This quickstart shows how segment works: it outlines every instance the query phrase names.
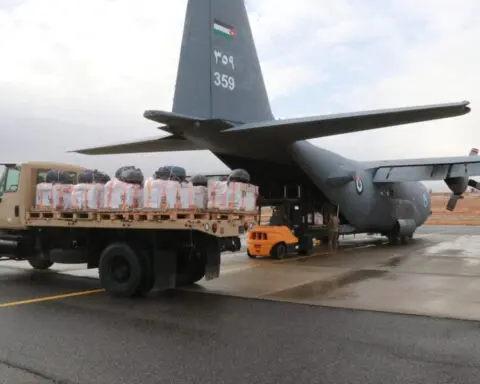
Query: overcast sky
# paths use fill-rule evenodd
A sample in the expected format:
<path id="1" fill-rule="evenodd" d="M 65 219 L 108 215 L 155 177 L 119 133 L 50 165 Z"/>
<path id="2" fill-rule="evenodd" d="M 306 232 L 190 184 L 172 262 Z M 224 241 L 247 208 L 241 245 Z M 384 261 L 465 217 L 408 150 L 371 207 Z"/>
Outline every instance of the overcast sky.
<path id="1" fill-rule="evenodd" d="M 290 117 L 467 100 L 471 102 L 472 112 L 465 116 L 433 122 L 408 125 L 369 132 L 312 140 L 315 144 L 359 160 L 367 160 L 467 154 L 472 146 L 480 146 L 480 53 L 480 2 L 476 0 L 370 0 L 338 0 L 334 2 L 315 0 L 247 0 L 247 7 L 273 110 L 276 117 Z M 97 157 L 64 153 L 69 150 L 166 134 L 156 130 L 156 124 L 142 117 L 144 109 L 171 110 L 172 98 L 187 0 L 0 0 L 0 161 L 51 160 L 71 162 L 112 172 L 121 165 L 134 164 L 150 174 L 155 167 L 166 163 L 184 166 L 189 173 L 226 170 L 225 166 L 209 152 L 199 152 L 104 156 Z"/>

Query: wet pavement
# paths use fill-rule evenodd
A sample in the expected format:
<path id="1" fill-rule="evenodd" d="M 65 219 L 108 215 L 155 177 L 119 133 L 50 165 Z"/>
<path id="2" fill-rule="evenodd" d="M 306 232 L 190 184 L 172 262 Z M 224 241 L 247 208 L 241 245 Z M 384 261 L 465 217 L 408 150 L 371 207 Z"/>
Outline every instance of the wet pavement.
<path id="1" fill-rule="evenodd" d="M 341 247 L 335 255 L 329 255 L 326 250 L 307 257 L 293 257 L 282 260 L 266 258 L 249 259 L 244 252 L 226 253 L 222 256 L 221 278 L 210 281 L 201 280 L 197 285 L 183 290 L 247 298 L 264 299 L 317 305 L 423 315 L 462 319 L 480 320 L 480 227 L 425 226 L 419 230 L 410 245 L 390 246 L 385 238 L 365 235 L 345 236 L 341 241 Z M 98 270 L 85 270 L 84 265 L 59 265 L 54 267 L 58 272 L 68 275 L 98 279 Z M 31 269 L 28 263 L 8 262 L 0 264 L 6 267 Z M 0 279 L 9 279 L 7 272 Z"/>
<path id="2" fill-rule="evenodd" d="M 245 263 L 246 267 L 212 282 L 200 282 L 201 290 L 221 294 L 329 306 L 465 319 L 480 320 L 480 228 L 470 227 L 423 227 L 418 233 L 410 245 L 393 247 L 387 244 L 386 240 L 377 236 L 350 236 L 344 240 L 338 253 L 334 255 L 322 255 L 279 262 L 268 260 L 259 260 L 252 266 L 250 261 Z"/>
<path id="3" fill-rule="evenodd" d="M 55 266 L 58 272 L 34 271 L 24 263 L 0 262 L 0 383 L 129 383 L 276 383 L 407 383 L 477 383 L 480 376 L 480 339 L 478 322 L 384 313 L 375 311 L 402 312 L 474 319 L 478 317 L 480 265 L 476 249 L 480 241 L 480 228 L 425 227 L 411 245 L 391 247 L 378 237 L 361 236 L 345 238 L 342 248 L 335 256 L 324 255 L 286 260 L 250 260 L 244 253 L 224 254 L 221 279 L 201 283 L 191 291 L 174 291 L 138 300 L 112 299 L 99 290 L 98 272 L 74 265 Z M 360 311 L 346 308 L 374 309 Z"/>

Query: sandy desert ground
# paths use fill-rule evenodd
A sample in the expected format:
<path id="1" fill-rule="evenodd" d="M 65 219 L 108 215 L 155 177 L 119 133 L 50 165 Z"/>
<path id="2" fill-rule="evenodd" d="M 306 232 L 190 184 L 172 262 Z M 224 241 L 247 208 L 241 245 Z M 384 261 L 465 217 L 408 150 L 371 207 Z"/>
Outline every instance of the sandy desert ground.
<path id="1" fill-rule="evenodd" d="M 466 193 L 463 199 L 458 201 L 455 211 L 451 212 L 446 210 L 446 205 L 451 195 L 447 193 L 431 193 L 432 203 L 432 208 L 433 214 L 427 222 L 427 224 L 434 225 L 480 225 L 480 193 Z"/>

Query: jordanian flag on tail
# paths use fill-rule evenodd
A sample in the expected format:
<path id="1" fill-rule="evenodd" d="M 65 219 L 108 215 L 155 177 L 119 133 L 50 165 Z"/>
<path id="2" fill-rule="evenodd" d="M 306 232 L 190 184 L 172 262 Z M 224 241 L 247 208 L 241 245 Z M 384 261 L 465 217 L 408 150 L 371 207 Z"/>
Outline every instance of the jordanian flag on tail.
<path id="1" fill-rule="evenodd" d="M 235 39 L 236 35 L 236 31 L 233 27 L 226 24 L 217 20 L 214 20 L 213 30 L 215 34 L 226 38 L 230 40 Z"/>

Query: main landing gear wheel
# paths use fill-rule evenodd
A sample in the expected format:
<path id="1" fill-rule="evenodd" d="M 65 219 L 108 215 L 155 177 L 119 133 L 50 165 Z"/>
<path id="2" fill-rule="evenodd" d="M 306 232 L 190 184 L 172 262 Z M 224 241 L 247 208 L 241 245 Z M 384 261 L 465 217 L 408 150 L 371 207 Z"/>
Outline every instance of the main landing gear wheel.
<path id="1" fill-rule="evenodd" d="M 37 256 L 29 258 L 28 259 L 29 264 L 35 269 L 38 270 L 45 270 L 50 268 L 54 263 L 48 260 L 43 259 Z"/>
<path id="2" fill-rule="evenodd" d="M 398 245 L 400 243 L 400 239 L 398 235 L 394 234 L 391 234 L 387 237 L 389 237 L 389 244 L 392 245 Z"/>
<path id="3" fill-rule="evenodd" d="M 278 243 L 272 248 L 271 252 L 271 256 L 274 258 L 278 259 L 282 259 L 286 257 L 287 251 L 286 245 L 283 243 Z"/>
<path id="4" fill-rule="evenodd" d="M 145 262 L 143 253 L 138 254 L 133 250 L 131 246 L 125 243 L 118 242 L 107 246 L 101 255 L 99 266 L 99 275 L 102 286 L 108 294 L 118 297 L 130 297 L 138 295 L 139 291 L 144 290 L 144 285 Z"/>
<path id="5" fill-rule="evenodd" d="M 413 238 L 413 234 L 411 235 L 398 235 L 398 231 L 392 231 L 388 236 L 390 245 L 409 244 Z"/>
<path id="6" fill-rule="evenodd" d="M 400 242 L 403 244 L 409 244 L 413 238 L 413 235 L 408 235 L 404 236 L 401 236 L 400 238 Z"/>

